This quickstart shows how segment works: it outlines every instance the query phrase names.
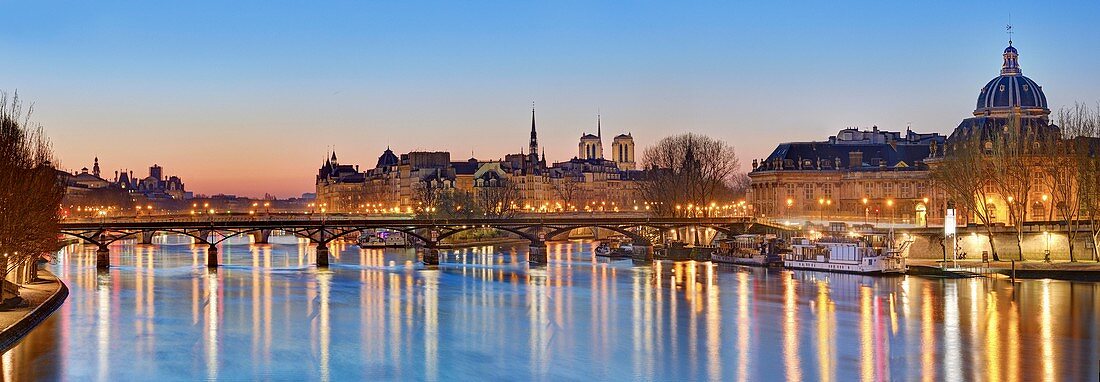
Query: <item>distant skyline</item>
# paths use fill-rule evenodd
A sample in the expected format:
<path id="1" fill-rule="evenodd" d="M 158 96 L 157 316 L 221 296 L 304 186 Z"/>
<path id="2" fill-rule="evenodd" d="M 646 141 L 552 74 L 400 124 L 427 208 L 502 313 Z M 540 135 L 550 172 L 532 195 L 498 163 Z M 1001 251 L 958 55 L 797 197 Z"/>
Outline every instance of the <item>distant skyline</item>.
<path id="1" fill-rule="evenodd" d="M 638 153 L 661 137 L 689 131 L 734 143 L 746 171 L 754 158 L 764 158 L 779 142 L 821 140 L 847 126 L 948 133 L 973 109 L 980 87 L 999 72 L 1010 15 L 1023 73 L 1043 86 L 1053 111 L 1075 102 L 1100 103 L 1100 38 L 1097 1 L 941 3 L 708 3 L 470 2 L 290 3 L 201 1 L 181 3 L 112 2 L 72 3 L 44 2 L 0 2 L 0 50 L 6 53 L 0 71 L 0 89 L 34 103 L 33 120 L 44 125 L 65 170 L 90 166 L 97 155 L 105 175 L 124 168 L 144 175 L 153 163 L 182 178 L 194 193 L 290 197 L 313 191 L 313 175 L 333 146 L 342 162 L 371 167 L 388 145 L 398 154 L 415 150 L 450 150 L 453 160 L 498 158 L 527 148 L 531 101 L 537 102 L 539 140 L 550 162 L 575 157 L 578 137 L 594 130 L 599 109 L 606 139 L 629 131 L 636 138 Z"/>

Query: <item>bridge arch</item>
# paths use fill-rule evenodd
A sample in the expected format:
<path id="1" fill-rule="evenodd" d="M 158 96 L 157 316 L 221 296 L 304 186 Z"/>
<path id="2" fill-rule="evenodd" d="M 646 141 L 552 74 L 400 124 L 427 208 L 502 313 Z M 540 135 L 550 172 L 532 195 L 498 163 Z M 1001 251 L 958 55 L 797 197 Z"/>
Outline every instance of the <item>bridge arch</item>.
<path id="1" fill-rule="evenodd" d="M 622 227 L 598 224 L 584 224 L 582 225 L 573 225 L 555 228 L 546 234 L 546 239 L 552 239 L 552 238 L 569 232 L 575 229 L 584 228 L 600 228 L 609 230 L 623 235 L 632 239 L 636 245 L 650 245 L 650 241 L 636 232 L 633 232 L 627 229 L 628 227 Z"/>
<path id="2" fill-rule="evenodd" d="M 461 228 L 454 228 L 447 232 L 439 234 L 435 243 L 436 244 L 447 238 L 459 233 L 475 229 L 486 228 L 490 228 L 511 233 L 529 241 L 533 244 L 536 244 L 540 242 L 539 238 L 535 235 L 516 228 L 493 225 L 486 226 L 468 226 Z"/>

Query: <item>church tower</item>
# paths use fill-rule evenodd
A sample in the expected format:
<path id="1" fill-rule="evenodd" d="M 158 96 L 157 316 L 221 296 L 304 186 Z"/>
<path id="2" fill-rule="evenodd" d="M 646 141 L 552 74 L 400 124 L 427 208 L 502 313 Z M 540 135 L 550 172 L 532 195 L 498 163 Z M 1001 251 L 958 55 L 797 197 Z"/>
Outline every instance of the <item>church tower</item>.
<path id="1" fill-rule="evenodd" d="M 538 154 L 538 145 L 536 128 L 535 113 L 535 109 L 536 108 L 532 107 L 532 111 L 531 128 L 530 135 L 529 150 L 528 155 L 533 158 L 537 158 Z"/>
<path id="2" fill-rule="evenodd" d="M 597 134 L 584 134 L 580 139 L 578 147 L 578 158 L 588 160 L 603 159 L 602 134 L 602 129 L 599 114 L 597 117 Z"/>
<path id="3" fill-rule="evenodd" d="M 612 159 L 620 170 L 632 170 L 636 169 L 635 159 L 635 147 L 633 139 L 630 134 L 620 134 L 613 139 L 612 146 Z"/>

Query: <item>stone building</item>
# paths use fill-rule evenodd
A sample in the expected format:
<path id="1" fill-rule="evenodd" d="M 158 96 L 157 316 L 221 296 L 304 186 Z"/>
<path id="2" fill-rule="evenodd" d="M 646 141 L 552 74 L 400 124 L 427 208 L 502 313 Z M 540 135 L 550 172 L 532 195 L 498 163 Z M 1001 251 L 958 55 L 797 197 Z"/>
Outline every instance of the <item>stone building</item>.
<path id="1" fill-rule="evenodd" d="M 844 129 L 825 141 L 784 143 L 779 145 L 767 159 L 753 161 L 753 168 L 749 175 L 751 182 L 748 198 L 756 214 L 782 219 L 841 220 L 891 222 L 925 225 L 928 219 L 943 218 L 929 207 L 939 202 L 940 195 L 933 191 L 928 166 L 923 162 L 931 156 L 934 147 L 942 145 L 947 137 L 934 133 L 922 134 L 908 130 L 904 133 L 881 130 L 876 126 L 870 130 Z"/>
<path id="2" fill-rule="evenodd" d="M 942 224 L 948 201 L 943 190 L 933 186 L 930 171 L 951 155 L 953 145 L 964 140 L 979 139 L 989 151 L 995 137 L 1011 127 L 1018 127 L 1025 146 L 1035 146 L 1039 137 L 1061 137 L 1060 129 L 1050 122 L 1047 99 L 1041 86 L 1023 74 L 1018 62 L 1019 52 L 1010 42 L 1003 52 L 1000 74 L 981 87 L 972 116 L 961 121 L 948 138 L 936 133 L 918 134 L 908 131 L 904 134 L 873 129 L 869 131 L 846 129 L 824 142 L 797 142 L 780 144 L 767 159 L 753 161 L 749 198 L 757 215 L 781 218 L 872 220 L 887 222 L 891 219 L 913 224 Z M 1051 220 L 1053 201 L 1041 171 L 1037 167 L 1029 176 L 1035 179 L 1026 200 L 1016 201 L 995 193 L 987 184 L 986 200 L 981 201 L 994 223 L 1008 223 L 1008 203 L 1028 203 L 1029 211 L 1026 221 Z M 959 224 L 978 222 L 972 212 L 959 211 Z"/>
<path id="3" fill-rule="evenodd" d="M 628 134 L 618 135 L 611 144 L 615 151 L 611 160 L 603 158 L 602 131 L 601 121 L 597 118 L 597 134 L 583 134 L 578 145 L 578 156 L 567 161 L 548 164 L 538 142 L 534 109 L 526 153 L 509 154 L 498 160 L 480 160 L 473 158 L 463 161 L 451 161 L 448 152 L 412 152 L 398 156 L 388 148 L 379 158 L 375 167 L 360 172 L 357 166 L 338 164 L 334 155 L 322 165 L 317 177 L 317 203 L 324 205 L 332 212 L 411 212 L 417 208 L 416 191 L 417 187 L 454 188 L 476 194 L 477 187 L 495 187 L 507 184 L 518 189 L 516 204 L 522 210 L 533 212 L 601 210 L 607 211 L 629 209 L 642 204 L 638 197 L 638 184 L 642 179 L 642 171 L 635 170 L 633 137 Z"/>

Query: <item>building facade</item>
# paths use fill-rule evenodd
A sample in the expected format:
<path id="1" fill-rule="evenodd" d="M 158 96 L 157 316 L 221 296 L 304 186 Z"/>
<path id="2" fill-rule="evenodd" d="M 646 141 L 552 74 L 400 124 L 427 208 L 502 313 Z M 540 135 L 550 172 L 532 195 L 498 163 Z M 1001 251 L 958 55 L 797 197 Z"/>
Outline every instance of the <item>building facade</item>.
<path id="1" fill-rule="evenodd" d="M 564 162 L 548 163 L 538 142 L 535 112 L 532 108 L 530 136 L 526 153 L 509 154 L 498 160 L 480 160 L 473 158 L 462 161 L 451 161 L 449 152 L 412 152 L 398 156 L 389 148 L 380 156 L 374 168 L 359 171 L 357 166 L 337 164 L 335 154 L 323 163 L 316 178 L 317 202 L 333 212 L 372 213 L 408 213 L 416 211 L 422 202 L 417 193 L 425 188 L 452 189 L 476 195 L 485 187 L 515 187 L 514 208 L 529 212 L 599 211 L 629 210 L 644 204 L 638 197 L 638 182 L 643 180 L 642 171 L 635 170 L 633 137 L 628 134 L 619 135 L 612 142 L 614 153 L 612 159 L 604 159 L 601 121 L 597 118 L 597 134 L 583 134 L 578 144 L 578 156 Z"/>
<path id="2" fill-rule="evenodd" d="M 994 136 L 1014 126 L 1025 132 L 1020 139 L 1028 139 L 1027 146 L 1036 145 L 1037 136 L 1061 136 L 1058 127 L 1050 123 L 1046 97 L 1041 86 L 1021 73 L 1018 50 L 1010 42 L 1002 55 L 1003 62 L 1000 73 L 981 88 L 972 116 L 966 118 L 946 137 L 936 133 L 920 134 L 907 131 L 903 134 L 875 129 L 868 131 L 845 129 L 823 142 L 796 142 L 780 144 L 767 159 L 753 161 L 749 197 L 756 214 L 783 219 L 891 221 L 918 225 L 941 224 L 949 201 L 944 190 L 933 183 L 931 171 L 950 154 L 954 143 L 975 138 L 984 141 L 988 149 Z M 1050 192 L 1043 181 L 1034 181 L 1026 201 L 1031 209 L 1026 220 L 1050 220 Z M 1008 204 L 1014 199 L 995 194 L 987 184 L 983 204 L 993 223 L 1008 223 Z M 959 224 L 977 222 L 972 211 L 959 211 Z M 1027 173 L 1037 179 L 1044 176 L 1036 169 Z"/>
<path id="3" fill-rule="evenodd" d="M 844 129 L 825 141 L 784 143 L 779 145 L 767 159 L 753 161 L 753 169 L 749 174 L 751 181 L 748 198 L 756 214 L 780 219 L 845 220 L 887 223 L 891 222 L 924 225 L 931 219 L 943 218 L 929 207 L 941 202 L 942 195 L 935 193 L 926 160 L 930 158 L 935 147 L 943 145 L 947 137 L 934 133 L 924 134 L 908 131 L 904 133 L 881 130 L 875 126 L 870 130 Z"/>

